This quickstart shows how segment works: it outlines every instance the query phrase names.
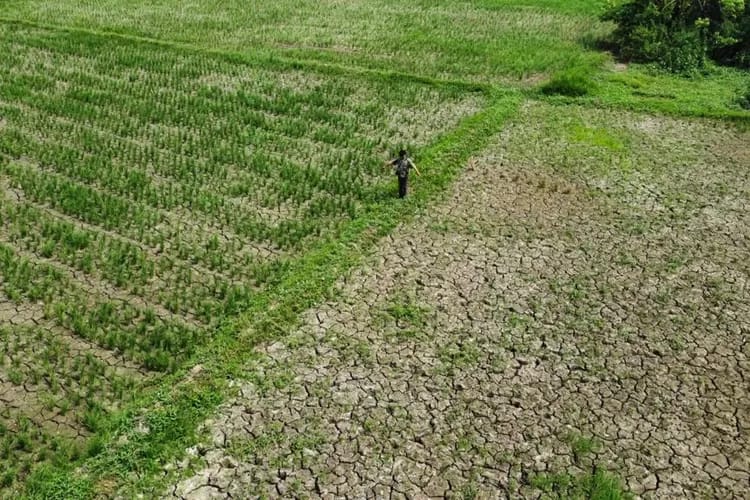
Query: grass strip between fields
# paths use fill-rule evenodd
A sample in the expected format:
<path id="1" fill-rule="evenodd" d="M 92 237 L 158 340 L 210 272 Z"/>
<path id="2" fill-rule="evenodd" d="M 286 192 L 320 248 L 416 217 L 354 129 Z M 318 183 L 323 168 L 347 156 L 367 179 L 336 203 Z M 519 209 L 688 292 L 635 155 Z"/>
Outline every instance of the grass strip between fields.
<path id="1" fill-rule="evenodd" d="M 251 307 L 243 315 L 225 322 L 209 345 L 201 349 L 183 369 L 163 379 L 157 388 L 145 394 L 134 404 L 103 422 L 100 431 L 91 439 L 97 452 L 85 460 L 59 468 L 46 465 L 33 472 L 26 482 L 25 498 L 87 498 L 111 494 L 115 491 L 159 493 L 176 478 L 161 474 L 164 465 L 178 457 L 198 440 L 197 430 L 201 422 L 233 393 L 228 381 L 247 374 L 243 371 L 254 355 L 254 347 L 261 342 L 281 337 L 298 325 L 300 312 L 333 295 L 337 279 L 360 262 L 372 250 L 379 239 L 427 207 L 430 202 L 447 188 L 473 154 L 478 153 L 515 113 L 524 96 L 519 91 L 493 92 L 491 104 L 483 111 L 467 119 L 432 145 L 419 153 L 418 158 L 423 175 L 415 185 L 412 195 L 407 200 L 391 199 L 368 206 L 358 218 L 348 223 L 336 237 L 325 240 L 292 264 L 283 279 L 274 287 L 256 297 Z M 190 368 L 198 364 L 203 368 L 198 374 L 190 374 Z"/>
<path id="2" fill-rule="evenodd" d="M 596 109 L 623 110 L 642 113 L 659 114 L 678 118 L 720 120 L 731 124 L 742 130 L 750 130 L 750 112 L 738 110 L 701 106 L 690 103 L 677 102 L 665 99 L 649 99 L 639 98 L 623 93 L 613 92 L 603 94 L 577 98 L 561 96 L 538 96 L 538 99 L 557 105 L 582 105 Z"/>

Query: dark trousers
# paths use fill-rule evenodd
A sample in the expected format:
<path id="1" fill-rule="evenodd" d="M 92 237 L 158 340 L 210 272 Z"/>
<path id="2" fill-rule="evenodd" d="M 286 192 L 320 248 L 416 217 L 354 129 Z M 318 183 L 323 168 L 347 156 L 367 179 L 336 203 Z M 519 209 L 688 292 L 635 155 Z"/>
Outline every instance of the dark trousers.
<path id="1" fill-rule="evenodd" d="M 400 177 L 399 175 L 398 179 L 399 187 L 399 198 L 403 198 L 406 196 L 407 192 L 407 185 L 408 177 Z"/>

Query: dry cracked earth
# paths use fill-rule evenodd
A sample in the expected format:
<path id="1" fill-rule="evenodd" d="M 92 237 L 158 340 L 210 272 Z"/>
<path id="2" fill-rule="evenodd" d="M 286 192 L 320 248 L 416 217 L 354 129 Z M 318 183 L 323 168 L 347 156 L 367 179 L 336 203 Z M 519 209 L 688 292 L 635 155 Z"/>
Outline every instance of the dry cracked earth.
<path id="1" fill-rule="evenodd" d="M 581 477 L 596 467 L 610 471 L 637 498 L 750 498 L 750 196 L 750 135 L 710 122 L 530 103 L 485 153 L 471 161 L 446 198 L 397 229 L 361 267 L 339 281 L 339 298 L 307 312 L 298 331 L 263 348 L 262 360 L 248 367 L 248 380 L 236 381 L 241 393 L 206 424 L 207 442 L 188 451 L 195 458 L 170 467 L 184 468 L 184 478 L 164 495 L 178 499 L 271 497 L 344 498 L 534 498 L 554 496 L 544 478 Z"/>

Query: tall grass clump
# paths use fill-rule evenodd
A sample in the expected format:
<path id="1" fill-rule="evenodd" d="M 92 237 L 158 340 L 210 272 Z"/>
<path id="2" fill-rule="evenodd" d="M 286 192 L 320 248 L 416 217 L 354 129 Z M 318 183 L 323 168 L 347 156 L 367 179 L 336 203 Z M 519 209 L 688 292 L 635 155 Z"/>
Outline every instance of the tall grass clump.
<path id="1" fill-rule="evenodd" d="M 595 467 L 593 471 L 577 476 L 565 473 L 551 474 L 541 474 L 530 477 L 531 486 L 543 492 L 545 498 L 577 498 L 584 498 L 592 500 L 629 500 L 634 497 L 626 490 L 619 479 L 608 471 Z"/>
<path id="2" fill-rule="evenodd" d="M 591 75 L 590 71 L 582 67 L 574 67 L 566 69 L 554 74 L 550 80 L 541 86 L 540 91 L 546 95 L 559 95 L 571 97 L 579 97 L 587 95 L 594 91 L 596 85 Z"/>

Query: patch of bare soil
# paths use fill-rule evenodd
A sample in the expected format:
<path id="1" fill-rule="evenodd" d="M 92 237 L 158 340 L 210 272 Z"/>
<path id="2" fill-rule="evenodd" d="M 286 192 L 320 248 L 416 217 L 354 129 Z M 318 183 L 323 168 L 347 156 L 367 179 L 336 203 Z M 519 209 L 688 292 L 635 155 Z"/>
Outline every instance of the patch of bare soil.
<path id="1" fill-rule="evenodd" d="M 80 425 L 75 412 L 63 412 L 58 408 L 48 406 L 38 399 L 42 389 L 32 384 L 18 385 L 10 382 L 6 373 L 0 368 L 0 402 L 3 406 L 3 412 L 0 416 L 0 421 L 10 428 L 15 418 L 24 417 L 30 420 L 50 434 L 62 436 L 69 438 L 85 437 L 89 433 Z M 13 419 L 6 419 L 11 415 Z"/>

